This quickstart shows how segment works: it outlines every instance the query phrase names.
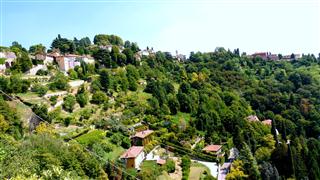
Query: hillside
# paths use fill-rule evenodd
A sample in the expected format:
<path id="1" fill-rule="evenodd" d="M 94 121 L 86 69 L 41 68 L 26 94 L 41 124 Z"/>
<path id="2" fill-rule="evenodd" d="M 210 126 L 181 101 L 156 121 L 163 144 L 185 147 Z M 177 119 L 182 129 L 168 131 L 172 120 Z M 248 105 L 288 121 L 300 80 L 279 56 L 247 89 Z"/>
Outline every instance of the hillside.
<path id="1" fill-rule="evenodd" d="M 310 55 L 282 60 L 270 60 L 257 56 L 240 55 L 238 50 L 232 51 L 219 48 L 212 52 L 192 52 L 187 60 L 181 55 L 174 56 L 167 52 L 154 52 L 152 48 L 141 50 L 136 43 L 124 41 L 117 35 L 95 35 L 94 44 L 86 37 L 79 40 L 70 40 L 59 36 L 53 40 L 51 49 L 46 50 L 41 44 L 35 45 L 28 50 L 16 42 L 10 47 L 1 47 L 1 52 L 14 52 L 16 56 L 13 64 L 4 71 L 0 77 L 0 138 L 0 179 L 7 179 L 166 179 L 220 179 L 224 177 L 228 179 L 320 179 L 320 58 Z M 132 168 L 128 160 L 131 152 L 137 153 Z M 33 76 L 30 69 L 43 65 Z M 225 168 L 213 171 L 219 165 Z M 140 155 L 144 157 L 140 162 Z"/>

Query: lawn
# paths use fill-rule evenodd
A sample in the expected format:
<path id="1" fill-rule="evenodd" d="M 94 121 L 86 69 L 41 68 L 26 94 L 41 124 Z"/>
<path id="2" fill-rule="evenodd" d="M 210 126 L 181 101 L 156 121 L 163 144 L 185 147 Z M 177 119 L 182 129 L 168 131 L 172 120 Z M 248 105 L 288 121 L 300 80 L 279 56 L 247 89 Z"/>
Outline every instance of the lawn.
<path id="1" fill-rule="evenodd" d="M 172 180 L 172 178 L 170 178 L 170 177 L 166 171 L 163 171 L 161 175 L 159 176 L 158 176 L 157 180 Z"/>
<path id="2" fill-rule="evenodd" d="M 33 92 L 28 92 L 26 93 L 21 93 L 15 94 L 19 97 L 24 101 L 27 102 L 34 104 L 39 104 L 43 103 L 45 104 L 49 104 L 49 102 L 43 98 L 38 96 L 39 95 Z"/>
<path id="3" fill-rule="evenodd" d="M 125 149 L 120 146 L 113 144 L 110 141 L 110 139 L 105 137 L 105 131 L 101 130 L 93 130 L 89 132 L 74 139 L 77 141 L 81 144 L 86 146 L 91 145 L 97 142 L 107 141 L 110 142 L 110 144 L 112 144 L 112 151 L 108 153 L 105 154 L 104 157 L 105 160 L 113 160 L 111 161 L 117 160 L 120 156 L 120 155 L 124 153 Z"/>
<path id="4" fill-rule="evenodd" d="M 37 96 L 39 95 L 33 92 L 29 92 L 25 93 L 21 93 L 15 94 L 24 100 L 32 99 L 39 98 L 41 97 Z"/>
<path id="5" fill-rule="evenodd" d="M 88 133 L 76 138 L 75 140 L 77 141 L 81 144 L 86 146 L 91 145 L 98 141 L 101 141 L 105 136 L 105 132 L 102 130 L 93 130 Z"/>
<path id="6" fill-rule="evenodd" d="M 198 180 L 202 178 L 203 176 L 203 174 L 205 171 L 210 172 L 208 168 L 208 167 L 205 166 L 199 163 L 192 163 L 190 169 L 190 173 L 189 180 Z"/>
<path id="7" fill-rule="evenodd" d="M 114 145 L 113 148 L 113 150 L 105 155 L 104 158 L 104 159 L 108 160 L 106 159 L 113 161 L 118 159 L 125 151 L 125 149 L 120 146 Z"/>

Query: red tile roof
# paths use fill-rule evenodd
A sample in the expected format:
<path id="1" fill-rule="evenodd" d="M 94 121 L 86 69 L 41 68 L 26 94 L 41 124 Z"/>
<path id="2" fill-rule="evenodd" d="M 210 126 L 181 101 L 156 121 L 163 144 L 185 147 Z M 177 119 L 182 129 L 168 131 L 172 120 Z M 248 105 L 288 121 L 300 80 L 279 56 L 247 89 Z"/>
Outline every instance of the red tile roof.
<path id="1" fill-rule="evenodd" d="M 153 130 L 145 130 L 143 131 L 138 132 L 132 137 L 138 137 L 143 139 L 144 138 L 148 136 L 154 132 Z"/>
<path id="2" fill-rule="evenodd" d="M 144 147 L 142 146 L 132 146 L 132 147 L 128 149 L 125 153 L 121 155 L 121 158 L 135 158 L 143 151 Z"/>
<path id="3" fill-rule="evenodd" d="M 271 126 L 272 124 L 272 120 L 270 119 L 268 119 L 261 122 L 265 125 L 267 125 Z"/>
<path id="4" fill-rule="evenodd" d="M 219 151 L 222 147 L 222 145 L 210 145 L 206 146 L 204 149 L 203 147 L 203 151 L 214 152 L 215 152 Z"/>

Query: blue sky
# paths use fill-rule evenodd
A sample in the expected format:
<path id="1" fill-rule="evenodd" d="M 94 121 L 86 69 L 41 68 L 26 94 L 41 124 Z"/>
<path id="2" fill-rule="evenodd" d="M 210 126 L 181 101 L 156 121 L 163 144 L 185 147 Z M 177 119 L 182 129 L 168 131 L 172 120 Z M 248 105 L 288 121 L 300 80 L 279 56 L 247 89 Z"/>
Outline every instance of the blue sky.
<path id="1" fill-rule="evenodd" d="M 1 45 L 9 46 L 12 41 L 17 41 L 27 48 L 33 44 L 41 43 L 49 47 L 53 39 L 60 33 L 63 37 L 71 38 L 75 37 L 79 38 L 87 36 L 92 40 L 94 35 L 102 33 L 119 35 L 125 40 L 136 41 L 141 48 L 148 46 L 160 50 L 173 52 L 177 50 L 187 55 L 191 51 L 212 51 L 219 46 L 232 49 L 238 48 L 249 53 L 260 51 L 268 51 L 286 54 L 293 52 L 302 53 L 320 53 L 320 1 L 314 0 L 191 0 L 184 1 L 178 0 L 165 1 L 155 0 L 92 0 L 1 0 Z"/>

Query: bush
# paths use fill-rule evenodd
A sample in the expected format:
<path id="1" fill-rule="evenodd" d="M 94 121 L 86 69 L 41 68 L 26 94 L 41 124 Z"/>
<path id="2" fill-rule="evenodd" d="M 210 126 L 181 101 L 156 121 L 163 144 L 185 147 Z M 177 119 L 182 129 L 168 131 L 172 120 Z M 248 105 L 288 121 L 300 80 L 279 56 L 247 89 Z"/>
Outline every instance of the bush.
<path id="1" fill-rule="evenodd" d="M 68 74 L 69 74 L 69 78 L 72 80 L 78 79 L 78 74 L 75 70 L 71 69 L 69 69 Z"/>
<path id="2" fill-rule="evenodd" d="M 48 91 L 48 87 L 40 84 L 36 84 L 32 87 L 32 91 L 37 93 L 40 97 L 44 96 L 47 92 Z"/>
<path id="3" fill-rule="evenodd" d="M 63 73 L 58 73 L 57 75 L 53 77 L 52 82 L 50 85 L 50 89 L 53 90 L 59 89 L 60 90 L 67 90 L 69 88 L 68 79 Z"/>
<path id="4" fill-rule="evenodd" d="M 175 172 L 175 163 L 172 159 L 168 159 L 165 165 L 166 171 L 169 173 L 171 173 Z"/>
<path id="5" fill-rule="evenodd" d="M 72 121 L 72 117 L 67 117 L 65 118 L 64 119 L 64 124 L 67 128 L 69 126 Z"/>
<path id="6" fill-rule="evenodd" d="M 183 180 L 187 180 L 189 179 L 190 167 L 191 161 L 189 157 L 185 155 L 185 157 L 184 155 L 181 159 L 182 162 L 181 165 L 183 173 L 183 177 L 182 178 Z"/>
<path id="7" fill-rule="evenodd" d="M 59 96 L 51 96 L 49 100 L 50 100 L 52 106 L 53 106 L 57 103 L 58 97 Z"/>
<path id="8" fill-rule="evenodd" d="M 49 74 L 49 71 L 41 69 L 37 71 L 36 74 L 37 75 L 41 76 L 45 76 Z"/>
<path id="9" fill-rule="evenodd" d="M 76 95 L 76 99 L 80 106 L 81 107 L 85 107 L 83 106 L 87 105 L 89 98 L 87 94 L 88 93 L 81 93 Z"/>
<path id="10" fill-rule="evenodd" d="M 95 104 L 102 104 L 108 101 L 108 98 L 105 93 L 101 91 L 98 91 L 93 94 L 91 102 Z"/>
<path id="11" fill-rule="evenodd" d="M 69 95 L 64 98 L 64 102 L 63 105 L 62 105 L 65 110 L 69 112 L 72 112 L 75 104 L 76 102 L 76 98 L 74 96 L 70 95 Z"/>
<path id="12" fill-rule="evenodd" d="M 123 148 L 127 149 L 131 147 L 131 142 L 129 138 L 124 136 L 123 136 L 122 140 L 121 145 Z"/>

